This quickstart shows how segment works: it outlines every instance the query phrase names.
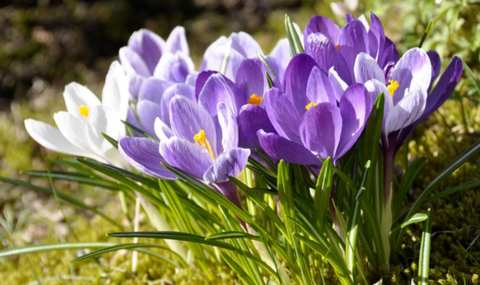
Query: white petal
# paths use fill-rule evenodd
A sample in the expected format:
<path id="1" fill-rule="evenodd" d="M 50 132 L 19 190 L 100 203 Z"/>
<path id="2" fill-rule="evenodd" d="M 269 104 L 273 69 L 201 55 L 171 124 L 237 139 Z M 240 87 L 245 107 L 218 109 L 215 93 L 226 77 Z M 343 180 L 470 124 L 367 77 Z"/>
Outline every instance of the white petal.
<path id="1" fill-rule="evenodd" d="M 341 98 L 344 92 L 348 87 L 348 85 L 340 78 L 338 74 L 334 69 L 334 67 L 331 67 L 328 73 L 328 77 L 331 84 L 335 92 L 335 95 L 338 102 Z"/>
<path id="2" fill-rule="evenodd" d="M 63 93 L 66 106 L 68 112 L 77 116 L 81 116 L 79 112 L 79 107 L 83 105 L 92 108 L 101 104 L 100 100 L 86 87 L 79 84 L 75 82 L 73 82 L 67 85 L 66 85 L 64 93 Z"/>
<path id="3" fill-rule="evenodd" d="M 63 136 L 59 130 L 52 126 L 43 122 L 38 121 L 31 119 L 26 119 L 25 122 L 25 126 L 27 131 L 31 137 L 41 145 L 51 150 L 67 154 L 78 156 L 89 156 L 89 153 L 71 143 Z"/>
<path id="4" fill-rule="evenodd" d="M 126 120 L 128 108 L 128 101 L 130 96 L 129 92 L 128 79 L 118 61 L 114 61 L 110 66 L 106 79 L 102 94 L 102 106 L 115 110 L 121 120 Z"/>
<path id="5" fill-rule="evenodd" d="M 384 132 L 386 136 L 390 133 L 401 129 L 411 124 L 421 117 L 424 111 L 426 102 L 426 92 L 422 90 L 418 89 L 413 91 L 405 97 L 392 108 L 388 114 L 386 119 Z"/>
<path id="6" fill-rule="evenodd" d="M 69 113 L 63 111 L 54 114 L 54 118 L 57 125 L 60 131 L 65 138 L 71 143 L 77 147 L 83 149 L 87 152 L 93 154 L 94 152 L 90 146 L 87 139 L 87 128 L 88 122 L 86 118 L 79 118 Z"/>
<path id="7" fill-rule="evenodd" d="M 166 140 L 174 135 L 173 131 L 159 118 L 156 118 L 154 125 L 155 133 L 156 134 L 160 141 L 165 140 Z"/>
<path id="8" fill-rule="evenodd" d="M 354 68 L 355 82 L 363 84 L 369 80 L 375 79 L 385 84 L 385 76 L 383 71 L 378 64 L 375 59 L 374 59 L 369 55 L 365 53 L 360 53 L 356 58 Z"/>

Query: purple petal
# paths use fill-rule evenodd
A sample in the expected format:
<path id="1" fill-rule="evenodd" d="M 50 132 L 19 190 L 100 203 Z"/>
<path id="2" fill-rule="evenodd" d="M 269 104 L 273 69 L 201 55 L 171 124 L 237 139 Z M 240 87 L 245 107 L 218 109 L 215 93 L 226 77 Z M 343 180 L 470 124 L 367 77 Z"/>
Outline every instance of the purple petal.
<path id="1" fill-rule="evenodd" d="M 266 90 L 268 90 L 268 85 L 266 81 L 266 74 L 265 76 L 266 69 L 265 65 L 258 59 L 245 59 L 238 70 L 235 82 L 236 84 L 235 92 L 236 98 L 236 105 L 241 106 L 245 105 L 250 97 L 254 94 L 258 96 L 263 96 Z"/>
<path id="2" fill-rule="evenodd" d="M 195 96 L 196 100 L 194 101 L 198 101 L 199 95 L 205 84 L 209 78 L 212 74 L 216 74 L 219 72 L 211 70 L 206 70 L 208 71 L 203 71 L 199 73 L 197 79 L 195 83 Z"/>
<path id="3" fill-rule="evenodd" d="M 233 33 L 229 36 L 232 41 L 232 49 L 238 51 L 243 57 L 248 58 L 252 58 L 256 57 L 256 53 L 257 51 L 261 53 L 262 53 L 262 50 L 258 43 L 254 40 L 252 36 L 244 32 L 241 32 L 237 33 Z"/>
<path id="4" fill-rule="evenodd" d="M 233 91 L 228 84 L 224 77 L 220 74 L 212 74 L 208 79 L 201 91 L 198 98 L 198 102 L 201 106 L 207 110 L 212 117 L 217 115 L 217 107 L 218 103 L 223 102 L 227 103 L 231 107 L 235 114 L 237 113 L 237 109 L 235 101 L 235 97 Z"/>
<path id="5" fill-rule="evenodd" d="M 354 70 L 355 82 L 363 84 L 370 80 L 375 79 L 385 84 L 385 76 L 383 71 L 375 60 L 369 55 L 365 53 L 360 53 L 357 57 L 355 61 Z"/>
<path id="6" fill-rule="evenodd" d="M 162 179 L 174 179 L 177 177 L 160 164 L 165 162 L 165 160 L 159 152 L 159 144 L 153 140 L 145 138 L 122 137 L 118 143 L 120 153 L 125 160 L 133 167 L 139 171 L 150 176 Z"/>
<path id="7" fill-rule="evenodd" d="M 171 99 L 176 95 L 180 95 L 190 100 L 194 101 L 194 94 L 193 87 L 189 85 L 181 83 L 176 83 L 171 86 L 167 88 L 164 92 L 160 102 L 161 112 L 161 119 L 166 125 L 170 126 L 170 113 L 169 108 Z"/>
<path id="8" fill-rule="evenodd" d="M 305 111 L 305 106 L 311 102 L 307 102 L 306 90 L 308 78 L 313 67 L 317 65 L 314 59 L 308 55 L 304 54 L 296 54 L 292 59 L 289 64 L 285 73 L 285 82 L 284 84 L 285 88 L 284 92 L 293 104 L 297 110 L 298 114 L 303 114 Z"/>
<path id="9" fill-rule="evenodd" d="M 367 81 L 364 85 L 366 89 L 371 102 L 375 102 L 379 94 L 383 92 L 384 96 L 384 120 L 385 118 L 388 113 L 393 107 L 393 100 L 389 92 L 384 83 L 374 79 L 375 80 Z"/>
<path id="10" fill-rule="evenodd" d="M 129 47 L 122 47 L 119 51 L 119 56 L 122 66 L 130 73 L 138 74 L 144 77 L 149 77 L 152 73 L 144 61 L 142 57 Z"/>
<path id="11" fill-rule="evenodd" d="M 404 97 L 407 89 L 411 91 L 415 89 L 419 89 L 426 93 L 430 84 L 432 75 L 431 63 L 426 52 L 419 48 L 412 48 L 405 53 L 395 66 L 392 72 L 392 79 L 398 81 L 399 85 L 398 89 L 394 92 L 394 101 L 396 102 L 400 101 Z"/>
<path id="12" fill-rule="evenodd" d="M 238 117 L 239 135 L 239 139 L 238 146 L 241 147 L 248 148 L 252 150 L 261 148 L 258 139 L 257 135 L 257 131 L 261 129 L 268 133 L 276 133 L 275 129 L 271 123 L 265 110 L 259 106 L 250 104 L 242 106 Z"/>
<path id="13" fill-rule="evenodd" d="M 159 118 L 156 118 L 156 119 L 154 123 L 154 130 L 156 135 L 160 141 L 169 139 L 170 137 L 174 136 L 174 134 L 172 130 Z"/>
<path id="14" fill-rule="evenodd" d="M 399 59 L 399 55 L 394 44 L 393 43 L 388 37 L 385 37 L 385 44 L 383 52 L 383 57 L 380 59 L 378 59 L 378 63 L 383 69 L 387 63 L 392 62 L 397 62 Z"/>
<path id="15" fill-rule="evenodd" d="M 335 93 L 325 72 L 321 70 L 317 67 L 314 67 L 311 72 L 308 80 L 307 87 L 307 91 L 306 91 L 308 99 L 312 102 L 316 103 L 329 102 L 336 105 L 337 101 L 335 95 Z"/>
<path id="16" fill-rule="evenodd" d="M 395 131 L 400 130 L 405 127 L 411 124 L 421 117 L 424 111 L 426 103 L 426 91 L 418 89 L 412 91 L 399 102 L 390 110 L 387 116 L 384 126 L 384 135 L 387 136 L 391 133 Z"/>
<path id="17" fill-rule="evenodd" d="M 224 196 L 238 207 L 241 209 L 241 202 L 240 197 L 237 191 L 236 187 L 234 183 L 230 181 L 226 181 L 228 182 L 216 183 L 212 184 L 212 187 L 218 192 Z"/>
<path id="18" fill-rule="evenodd" d="M 138 128 L 138 129 L 142 129 L 142 126 L 138 120 L 136 116 L 132 110 L 131 108 L 128 108 L 127 114 L 127 118 L 126 121 L 130 124 Z M 143 136 L 142 134 L 136 131 L 133 131 L 135 135 L 135 136 L 139 137 Z"/>
<path id="19" fill-rule="evenodd" d="M 336 98 L 339 102 L 344 92 L 348 86 L 339 76 L 337 72 L 335 71 L 333 67 L 329 70 L 328 75 L 328 77 L 331 85 L 335 93 Z"/>
<path id="20" fill-rule="evenodd" d="M 135 103 L 138 99 L 140 92 L 140 90 L 145 80 L 145 77 L 133 73 L 129 73 L 127 74 L 128 80 L 128 90 L 130 94 L 130 100 Z"/>
<path id="21" fill-rule="evenodd" d="M 427 98 L 426 108 L 421 120 L 423 120 L 439 108 L 446 100 L 450 96 L 461 77 L 463 72 L 463 67 L 462 62 L 459 57 L 454 57 L 448 67 L 443 74 L 435 87 L 432 92 Z"/>
<path id="22" fill-rule="evenodd" d="M 290 48 L 289 44 L 288 39 L 281 39 L 274 48 L 271 52 L 270 54 L 271 55 L 266 57 L 267 61 L 270 65 L 272 65 L 270 60 L 268 59 L 271 58 L 275 59 L 276 64 L 278 69 L 274 70 L 281 83 L 282 81 L 283 83 L 284 74 L 289 62 L 291 57 L 290 53 Z"/>
<path id="23" fill-rule="evenodd" d="M 159 36 L 154 33 L 146 29 L 142 29 L 138 31 L 133 33 L 129 40 L 128 46 L 133 50 L 141 57 L 148 68 L 150 74 L 152 74 L 162 55 L 163 45 L 164 47 L 165 43 Z"/>
<path id="24" fill-rule="evenodd" d="M 339 105 L 342 118 L 342 127 L 341 138 L 334 159 L 336 160 L 341 157 L 350 149 L 360 136 L 364 128 L 371 110 L 372 103 L 366 95 L 366 91 L 362 84 L 356 84 L 351 86 L 346 90 L 344 95 L 343 95 Z"/>
<path id="25" fill-rule="evenodd" d="M 340 28 L 334 23 L 329 19 L 324 17 L 318 16 L 313 16 L 310 20 L 308 25 L 305 27 L 304 38 L 304 42 L 307 43 L 307 38 L 310 33 L 320 33 L 326 36 L 329 40 L 334 45 L 338 44 L 338 40 L 340 33 Z"/>
<path id="26" fill-rule="evenodd" d="M 377 16 L 371 11 L 371 26 L 368 32 L 369 40 L 369 54 L 378 61 L 378 60 L 382 59 L 384 50 L 385 42 L 385 35 L 383 26 L 381 22 Z"/>
<path id="27" fill-rule="evenodd" d="M 190 57 L 179 51 L 175 53 L 165 53 L 160 60 L 154 71 L 154 76 L 163 79 L 178 82 L 184 83 L 188 75 L 194 71 L 194 66 L 193 62 Z"/>
<path id="28" fill-rule="evenodd" d="M 187 98 L 179 95 L 175 95 L 170 102 L 170 122 L 172 129 L 176 136 L 194 144 L 195 142 L 194 137 L 200 130 L 204 130 L 207 138 L 211 145 L 214 155 L 216 155 L 216 149 L 217 137 L 214 123 L 212 118 L 206 110 Z"/>
<path id="29" fill-rule="evenodd" d="M 207 150 L 200 145 L 196 145 L 185 140 L 176 137 L 172 137 L 167 140 L 162 140 L 160 143 L 160 153 L 165 159 L 168 164 L 181 170 L 199 179 L 203 179 L 204 172 L 213 164 L 213 160 Z"/>
<path id="30" fill-rule="evenodd" d="M 348 84 L 351 82 L 352 76 L 343 57 L 337 49 L 332 42 L 330 42 L 326 36 L 320 33 L 313 33 L 309 34 L 305 43 L 305 52 L 313 57 L 318 65 L 324 72 L 328 72 L 329 69 L 333 66 L 338 73 L 341 78 Z"/>
<path id="31" fill-rule="evenodd" d="M 140 128 L 143 130 L 153 137 L 156 137 L 154 126 L 156 118 L 159 118 L 161 114 L 161 110 L 160 105 L 157 104 L 150 101 L 143 100 L 145 101 L 140 101 L 137 105 L 137 113 L 141 121 L 143 126 Z"/>
<path id="32" fill-rule="evenodd" d="M 220 67 L 222 60 L 221 58 L 217 58 L 215 55 L 218 47 L 223 46 L 227 44 L 228 40 L 225 36 L 221 36 L 207 48 L 204 54 L 202 63 L 200 68 L 199 71 L 213 70 L 217 71 Z"/>
<path id="33" fill-rule="evenodd" d="M 432 50 L 431 50 L 427 52 L 427 54 L 430 60 L 432 67 L 432 77 L 431 82 L 429 87 L 429 91 L 432 86 L 432 85 L 438 77 L 440 75 L 441 63 L 440 57 L 436 51 Z"/>
<path id="34" fill-rule="evenodd" d="M 145 80 L 142 85 L 139 91 L 139 101 L 146 100 L 159 104 L 160 104 L 163 94 L 167 88 L 174 84 L 174 82 L 151 77 Z"/>
<path id="35" fill-rule="evenodd" d="M 298 127 L 301 121 L 300 115 L 296 111 L 294 106 L 291 102 L 283 92 L 277 88 L 273 87 L 266 94 L 264 99 L 265 105 L 265 109 L 269 118 L 271 122 L 278 134 L 295 142 L 301 143 L 301 141 L 298 132 Z"/>
<path id="36" fill-rule="evenodd" d="M 215 183 L 224 182 L 228 181 L 228 176 L 236 177 L 244 168 L 247 164 L 250 153 L 250 149 L 237 148 L 233 148 L 228 151 L 221 153 L 210 167 L 204 174 L 203 179 L 208 183 Z"/>
<path id="37" fill-rule="evenodd" d="M 300 125 L 300 135 L 304 146 L 314 154 L 320 156 L 323 160 L 330 156 L 330 157 L 335 158 L 336 149 L 339 143 L 343 124 L 340 110 L 338 107 L 328 103 L 322 103 L 318 105 L 311 107 L 304 116 L 301 124 Z"/>
<path id="38" fill-rule="evenodd" d="M 355 60 L 358 54 L 362 52 L 368 52 L 368 35 L 366 31 L 365 26 L 358 20 L 353 20 L 346 25 L 342 30 L 339 36 L 339 51 L 344 57 L 350 71 L 352 71 L 354 67 Z"/>
<path id="39" fill-rule="evenodd" d="M 221 101 L 217 106 L 218 114 L 218 119 L 222 132 L 222 143 L 223 151 L 227 151 L 238 146 L 238 130 L 237 119 L 233 112 L 227 104 Z"/>
<path id="40" fill-rule="evenodd" d="M 168 38 L 165 45 L 164 49 L 164 53 L 176 53 L 178 50 L 187 56 L 189 55 L 189 49 L 185 33 L 185 29 L 180 26 L 178 26 L 173 29 Z"/>
<path id="41" fill-rule="evenodd" d="M 318 165 L 321 163 L 319 159 L 303 146 L 278 135 L 273 133 L 267 133 L 262 130 L 258 130 L 257 134 L 260 144 L 265 152 L 271 157 L 278 160 L 282 159 L 287 162 L 292 163 L 303 165 Z"/>

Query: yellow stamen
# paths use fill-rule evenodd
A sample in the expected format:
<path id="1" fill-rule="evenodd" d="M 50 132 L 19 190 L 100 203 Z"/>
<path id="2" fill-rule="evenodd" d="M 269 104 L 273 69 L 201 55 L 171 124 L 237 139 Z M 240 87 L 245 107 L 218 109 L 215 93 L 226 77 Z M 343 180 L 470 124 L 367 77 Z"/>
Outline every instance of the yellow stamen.
<path id="1" fill-rule="evenodd" d="M 335 45 L 335 47 L 338 51 L 339 49 L 339 45 Z"/>
<path id="2" fill-rule="evenodd" d="M 211 156 L 214 161 L 215 159 L 215 157 L 213 152 L 209 141 L 206 136 L 205 132 L 202 128 L 193 138 L 194 138 L 195 142 L 197 145 L 200 144 L 208 151 Z"/>
<path id="3" fill-rule="evenodd" d="M 89 112 L 89 107 L 87 106 L 82 105 L 78 108 L 80 115 L 82 115 L 87 118 L 88 118 Z"/>
<path id="4" fill-rule="evenodd" d="M 317 106 L 317 104 L 313 102 L 310 103 L 305 107 L 307 111 L 312 107 L 315 106 Z"/>
<path id="5" fill-rule="evenodd" d="M 387 87 L 387 88 L 389 91 L 392 97 L 394 96 L 394 92 L 399 88 L 399 84 L 398 81 L 390 79 L 391 80 L 388 80 L 390 84 Z"/>
<path id="6" fill-rule="evenodd" d="M 249 104 L 258 105 L 256 106 L 260 105 L 260 104 L 263 99 L 263 97 L 259 96 L 256 95 L 258 94 L 252 94 L 248 100 L 247 104 L 248 103 Z"/>

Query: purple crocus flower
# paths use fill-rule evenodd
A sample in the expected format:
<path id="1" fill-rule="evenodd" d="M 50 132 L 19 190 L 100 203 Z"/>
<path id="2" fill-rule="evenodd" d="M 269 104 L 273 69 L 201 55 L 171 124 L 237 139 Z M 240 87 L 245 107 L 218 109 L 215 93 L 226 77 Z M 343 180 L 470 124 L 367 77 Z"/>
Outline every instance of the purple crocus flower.
<path id="1" fill-rule="evenodd" d="M 361 53 L 367 53 L 377 62 L 382 69 L 388 69 L 390 65 L 398 61 L 398 53 L 393 43 L 385 36 L 383 26 L 375 14 L 371 13 L 371 25 L 370 27 L 363 21 L 356 19 L 350 14 L 346 15 L 347 20 L 347 24 L 341 29 L 328 18 L 317 16 L 312 17 L 304 32 L 305 52 L 314 58 L 322 71 L 328 72 L 333 67 L 338 76 L 348 85 L 355 83 L 353 70 L 356 56 Z"/>
<path id="2" fill-rule="evenodd" d="M 167 81 L 178 82 L 185 82 L 189 74 L 194 73 L 194 66 L 193 62 L 189 56 L 189 50 L 185 34 L 184 27 L 176 27 L 171 33 L 166 42 L 157 35 L 150 31 L 145 29 L 140 30 L 132 34 L 127 47 L 120 48 L 119 55 L 122 64 L 129 78 L 129 88 L 130 92 L 133 96 L 131 101 L 136 101 L 144 81 L 149 77 L 153 77 Z"/>
<path id="3" fill-rule="evenodd" d="M 213 117 L 201 106 L 184 96 L 176 95 L 170 100 L 169 111 L 169 126 L 158 118 L 155 127 L 155 132 L 160 139 L 160 143 L 144 138 L 125 137 L 119 140 L 119 148 L 122 155 L 131 165 L 141 172 L 157 178 L 168 179 L 175 178 L 159 163 L 164 162 L 210 184 L 233 202 L 240 207 L 240 201 L 234 185 L 228 181 L 228 176 L 236 176 L 246 166 L 250 150 L 237 147 L 238 143 L 238 136 L 236 118 L 233 112 L 228 105 L 222 102 L 217 105 L 217 116 Z"/>
<path id="4" fill-rule="evenodd" d="M 278 134 L 271 133 L 261 130 L 257 133 L 261 145 L 268 155 L 274 158 L 297 164 L 319 166 L 320 162 L 317 157 L 324 159 L 330 156 L 335 161 L 345 154 L 354 144 L 363 130 L 372 106 L 372 98 L 366 91 L 362 84 L 354 84 L 347 88 L 338 101 L 335 95 L 334 90 L 326 73 L 320 69 L 313 58 L 305 54 L 297 54 L 291 61 L 285 73 L 284 90 L 273 88 L 265 95 L 265 105 L 268 116 Z"/>

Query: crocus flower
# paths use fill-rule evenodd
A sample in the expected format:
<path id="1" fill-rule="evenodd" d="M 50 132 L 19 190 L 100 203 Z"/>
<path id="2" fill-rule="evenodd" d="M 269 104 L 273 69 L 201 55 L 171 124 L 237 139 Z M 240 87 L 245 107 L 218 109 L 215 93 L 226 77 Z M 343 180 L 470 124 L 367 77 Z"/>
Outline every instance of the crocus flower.
<path id="1" fill-rule="evenodd" d="M 228 181 L 228 176 L 236 176 L 246 166 L 250 150 L 237 147 L 238 141 L 238 136 L 236 118 L 233 112 L 223 101 L 217 105 L 217 117 L 213 118 L 202 106 L 184 96 L 176 95 L 170 101 L 169 111 L 170 128 L 158 118 L 155 127 L 156 134 L 160 139 L 160 143 L 144 138 L 123 137 L 119 142 L 119 148 L 122 155 L 129 163 L 143 173 L 163 179 L 174 178 L 173 174 L 167 172 L 160 163 L 165 162 L 172 166 L 182 170 L 192 176 L 202 180 L 211 185 L 237 205 L 240 206 L 240 201 L 234 185 Z"/>
<path id="2" fill-rule="evenodd" d="M 55 151 L 72 155 L 92 158 L 100 161 L 117 165 L 122 165 L 124 161 L 117 151 L 102 135 L 102 132 L 115 139 L 125 135 L 125 128 L 121 121 L 126 119 L 129 95 L 126 77 L 120 63 L 115 60 L 110 67 L 102 94 L 102 102 L 87 88 L 77 83 L 67 85 L 63 94 L 67 110 L 53 114 L 58 129 L 48 124 L 31 119 L 25 120 L 25 127 L 30 136 L 44 147 Z"/>
<path id="3" fill-rule="evenodd" d="M 120 60 L 129 78 L 129 89 L 132 96 L 132 101 L 136 101 L 143 83 L 149 77 L 153 77 L 167 81 L 178 82 L 185 82 L 189 74 L 194 73 L 194 66 L 193 62 L 189 56 L 189 49 L 183 27 L 176 27 L 171 33 L 166 42 L 156 34 L 148 30 L 143 29 L 133 33 L 129 40 L 128 46 L 121 48 L 119 52 Z"/>
<path id="4" fill-rule="evenodd" d="M 318 166 L 320 162 L 317 157 L 324 159 L 330 156 L 335 161 L 345 154 L 354 144 L 363 130 L 372 106 L 372 99 L 366 91 L 362 84 L 354 84 L 346 89 L 338 102 L 326 73 L 320 69 L 313 58 L 305 54 L 298 54 L 291 60 L 285 74 L 284 90 L 273 88 L 265 95 L 265 105 L 268 116 L 278 134 L 268 133 L 263 130 L 258 131 L 258 135 L 261 146 L 271 157 L 298 164 Z"/>
<path id="5" fill-rule="evenodd" d="M 358 19 L 354 19 L 351 14 L 346 15 L 347 24 L 341 29 L 328 18 L 317 16 L 312 17 L 309 23 L 305 28 L 304 34 L 305 52 L 314 58 L 322 71 L 328 72 L 333 67 L 340 78 L 348 85 L 355 84 L 353 70 L 356 57 L 362 52 L 371 55 L 382 69 L 388 69 L 390 65 L 398 61 L 398 53 L 393 43 L 385 36 L 383 26 L 375 14 L 371 13 L 371 25 L 369 28 L 366 22 Z"/>

